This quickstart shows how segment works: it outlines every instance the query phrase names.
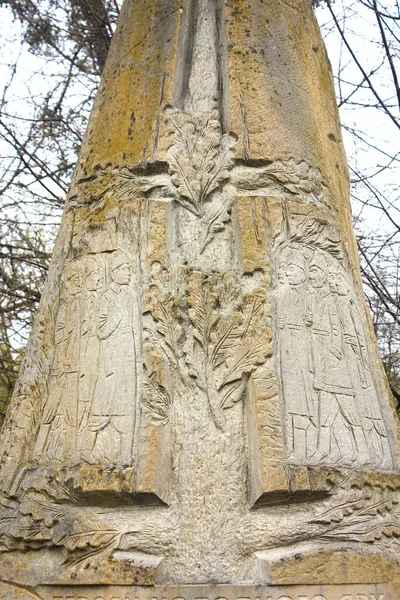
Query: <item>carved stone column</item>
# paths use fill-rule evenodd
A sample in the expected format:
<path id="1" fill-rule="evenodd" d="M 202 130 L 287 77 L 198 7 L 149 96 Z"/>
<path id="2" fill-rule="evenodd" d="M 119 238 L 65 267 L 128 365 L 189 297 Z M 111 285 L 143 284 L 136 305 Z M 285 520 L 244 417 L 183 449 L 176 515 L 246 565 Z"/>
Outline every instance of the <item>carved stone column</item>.
<path id="1" fill-rule="evenodd" d="M 363 296 L 349 204 L 349 180 L 329 65 L 309 0 L 125 0 L 71 187 L 47 282 L 1 441 L 0 590 L 6 598 L 138 598 L 233 599 L 391 600 L 399 597 L 400 480 L 398 426 Z"/>

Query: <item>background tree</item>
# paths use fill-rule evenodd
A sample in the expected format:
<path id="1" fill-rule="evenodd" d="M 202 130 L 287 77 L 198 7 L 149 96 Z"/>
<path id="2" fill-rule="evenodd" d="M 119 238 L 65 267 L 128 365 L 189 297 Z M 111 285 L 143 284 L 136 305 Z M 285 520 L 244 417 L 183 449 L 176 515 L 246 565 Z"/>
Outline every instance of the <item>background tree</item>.
<path id="1" fill-rule="evenodd" d="M 0 0 L 0 20 L 3 24 L 0 71 L 0 178 L 0 409 L 2 393 L 9 393 L 15 380 L 18 362 L 29 332 L 32 317 L 36 311 L 64 201 L 93 100 L 119 13 L 120 0 Z M 398 139 L 400 99 L 398 68 L 400 57 L 400 17 L 399 0 L 335 0 L 314 2 L 331 59 L 352 178 L 352 199 L 364 281 L 382 353 L 393 389 L 400 391 L 400 364 L 399 343 L 400 207 L 396 206 L 400 152 Z"/>
<path id="2" fill-rule="evenodd" d="M 0 311 L 0 413 L 4 408 L 4 401 L 11 393 L 20 357 L 29 334 L 32 318 L 36 311 L 64 201 L 91 107 L 119 13 L 119 4 L 113 0 L 11 0 L 0 2 L 0 20 L 3 24 L 0 71 L 3 86 L 0 92 Z"/>
<path id="3" fill-rule="evenodd" d="M 399 351 L 400 313 L 400 206 L 398 202 L 399 193 L 400 129 L 400 5 L 398 0 L 347 0 L 332 2 L 325 0 L 320 2 L 317 12 L 332 63 L 338 102 L 342 123 L 344 138 L 349 160 L 354 225 L 356 229 L 364 285 L 380 347 L 382 356 L 394 394 L 400 399 L 400 355 Z"/>

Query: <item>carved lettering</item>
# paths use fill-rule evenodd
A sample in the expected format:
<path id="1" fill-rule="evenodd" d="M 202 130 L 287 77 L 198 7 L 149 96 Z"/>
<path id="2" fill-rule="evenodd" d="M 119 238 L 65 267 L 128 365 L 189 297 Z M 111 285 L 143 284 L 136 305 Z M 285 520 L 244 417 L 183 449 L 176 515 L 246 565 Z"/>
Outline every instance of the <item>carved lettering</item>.
<path id="1" fill-rule="evenodd" d="M 267 592 L 268 595 L 263 596 L 263 600 L 333 600 L 333 596 L 328 593 L 306 594 L 302 593 L 280 594 L 279 592 L 271 595 Z M 341 600 L 385 600 L 386 595 L 380 592 L 378 597 L 375 593 L 346 593 L 339 596 Z M 206 596 L 195 597 L 195 600 L 229 600 L 251 600 L 251 596 L 237 596 L 234 592 L 228 596 L 218 596 L 214 593 L 211 593 Z M 91 600 L 88 596 L 69 596 L 53 596 L 51 600 Z M 137 597 L 125 595 L 113 596 L 108 600 L 140 600 Z M 149 596 L 148 597 L 149 600 L 167 600 L 167 597 Z M 175 596 L 172 600 L 189 600 L 184 596 Z M 94 596 L 92 600 L 105 600 L 104 596 Z M 255 597 L 254 600 L 260 600 L 260 597 Z M 148 596 L 141 596 L 142 600 Z"/>

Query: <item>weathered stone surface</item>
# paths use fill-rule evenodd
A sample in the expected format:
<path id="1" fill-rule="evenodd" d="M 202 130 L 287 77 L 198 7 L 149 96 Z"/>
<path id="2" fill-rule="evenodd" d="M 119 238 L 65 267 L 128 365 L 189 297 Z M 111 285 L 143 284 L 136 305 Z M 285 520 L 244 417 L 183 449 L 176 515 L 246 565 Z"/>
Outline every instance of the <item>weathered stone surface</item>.
<path id="1" fill-rule="evenodd" d="M 75 586 L 53 587 L 46 587 L 40 586 L 31 590 L 2 583 L 0 590 L 6 600 L 31 600 L 35 598 L 41 600 L 175 600 L 248 600 L 397 600 L 400 589 L 399 584 L 384 584 L 370 585 L 366 584 L 350 585 L 264 586 L 230 586 L 224 585 L 160 586 L 148 588 L 124 586 L 95 586 L 81 587 Z"/>
<path id="2" fill-rule="evenodd" d="M 309 0 L 183 0 L 126 0 L 72 183 L 45 290 L 1 441 L 0 566 L 1 593 L 7 598 L 185 598 L 288 600 L 395 600 L 399 593 L 400 481 L 398 427 L 362 292 L 348 197 L 348 175 L 328 63 Z M 212 583 L 226 584 L 250 583 L 264 587 L 156 587 Z"/>

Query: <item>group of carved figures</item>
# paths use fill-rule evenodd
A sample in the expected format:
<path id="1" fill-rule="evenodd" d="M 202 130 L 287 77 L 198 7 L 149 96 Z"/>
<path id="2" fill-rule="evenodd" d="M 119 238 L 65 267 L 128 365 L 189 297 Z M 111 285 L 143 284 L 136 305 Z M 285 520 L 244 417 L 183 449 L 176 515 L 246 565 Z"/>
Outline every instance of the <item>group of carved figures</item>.
<path id="1" fill-rule="evenodd" d="M 89 463 L 131 464 L 136 404 L 136 358 L 134 328 L 134 319 L 137 312 L 135 295 L 130 286 L 131 276 L 131 266 L 128 257 L 120 250 L 109 254 L 88 256 L 67 263 L 64 269 L 60 292 L 60 300 L 56 316 L 54 339 L 55 350 L 47 385 L 47 392 L 34 454 L 35 458 L 42 461 L 63 460 L 83 460 Z"/>
<path id="2" fill-rule="evenodd" d="M 291 462 L 303 464 L 345 464 L 382 465 L 390 459 L 387 437 L 370 368 L 362 320 L 352 293 L 352 285 L 342 263 L 324 250 L 306 251 L 299 246 L 287 245 L 277 251 L 276 320 L 277 342 L 286 426 L 286 435 Z M 131 266 L 128 257 L 121 251 L 89 256 L 67 263 L 63 271 L 54 337 L 55 346 L 34 457 L 42 461 L 60 460 L 85 461 L 89 463 L 130 465 L 132 461 L 137 392 L 136 358 L 134 325 L 139 313 L 136 297 L 131 287 Z"/>
<path id="3" fill-rule="evenodd" d="M 382 465 L 390 460 L 390 450 L 371 373 L 361 316 L 352 293 L 352 285 L 342 263 L 327 252 L 317 249 L 312 252 L 290 245 L 280 251 L 277 267 L 276 305 L 280 368 L 286 424 L 286 434 L 291 462 L 303 464 L 335 464 Z"/>

